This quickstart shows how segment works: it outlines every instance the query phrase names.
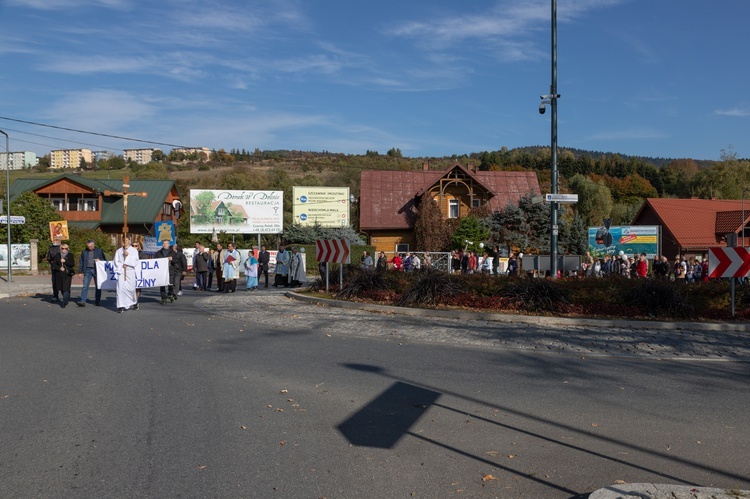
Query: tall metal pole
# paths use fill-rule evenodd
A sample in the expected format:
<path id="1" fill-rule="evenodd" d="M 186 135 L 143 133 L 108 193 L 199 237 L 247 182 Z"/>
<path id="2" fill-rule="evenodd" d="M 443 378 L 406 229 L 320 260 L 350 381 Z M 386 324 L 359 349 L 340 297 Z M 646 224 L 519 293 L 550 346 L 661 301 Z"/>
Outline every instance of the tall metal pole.
<path id="1" fill-rule="evenodd" d="M 557 87 L 557 37 L 556 14 L 557 0 L 551 0 L 551 81 L 550 94 L 551 116 L 551 192 L 553 195 L 558 194 L 557 146 L 557 102 L 558 98 Z M 557 278 L 558 268 L 558 202 L 552 201 L 551 207 L 550 263 L 551 275 L 553 279 Z"/>
<path id="2" fill-rule="evenodd" d="M 6 223 L 7 231 L 7 261 L 8 283 L 12 282 L 11 257 L 11 218 L 10 195 L 10 161 L 9 138 L 8 134 L 0 129 L 0 133 L 4 135 L 6 140 L 6 184 L 7 224 Z"/>

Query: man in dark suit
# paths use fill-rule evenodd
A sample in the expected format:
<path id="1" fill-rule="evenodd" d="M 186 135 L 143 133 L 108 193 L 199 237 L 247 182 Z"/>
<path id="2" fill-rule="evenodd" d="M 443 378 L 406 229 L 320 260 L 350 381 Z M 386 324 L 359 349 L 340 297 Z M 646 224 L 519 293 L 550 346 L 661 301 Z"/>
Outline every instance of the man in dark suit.
<path id="1" fill-rule="evenodd" d="M 265 288 L 268 288 L 269 276 L 270 253 L 267 251 L 265 246 L 261 246 L 258 258 L 258 282 L 260 282 L 261 275 L 265 275 Z"/>
<path id="2" fill-rule="evenodd" d="M 101 261 L 106 261 L 106 257 L 101 249 L 95 246 L 95 241 L 90 238 L 87 242 L 87 247 L 82 252 L 79 259 L 78 271 L 79 275 L 83 280 L 83 284 L 80 299 L 76 304 L 80 307 L 84 307 L 87 300 L 88 290 L 90 283 L 93 277 L 95 288 L 95 305 L 99 307 L 101 299 L 101 290 L 97 285 L 96 272 L 97 274 L 96 262 Z"/>

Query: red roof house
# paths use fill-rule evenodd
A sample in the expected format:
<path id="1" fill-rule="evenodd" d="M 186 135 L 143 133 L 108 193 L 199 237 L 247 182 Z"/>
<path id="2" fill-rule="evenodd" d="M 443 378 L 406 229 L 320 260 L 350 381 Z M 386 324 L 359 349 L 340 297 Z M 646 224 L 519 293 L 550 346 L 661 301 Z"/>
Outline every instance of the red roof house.
<path id="1" fill-rule="evenodd" d="M 528 194 L 539 195 L 540 191 L 536 172 L 475 171 L 457 164 L 445 171 L 431 171 L 426 163 L 422 171 L 361 171 L 360 204 L 360 230 L 368 234 L 372 245 L 379 251 L 387 252 L 417 250 L 413 233 L 416 205 L 420 196 L 426 192 L 431 192 L 441 208 L 445 218 L 460 218 L 468 215 L 471 209 L 486 206 L 492 210 L 504 208 L 508 203 L 517 203 L 520 198 Z"/>
<path id="2" fill-rule="evenodd" d="M 709 247 L 726 246 L 726 234 L 737 234 L 741 237 L 742 228 L 750 217 L 750 199 L 746 204 L 741 200 L 647 198 L 631 225 L 660 225 L 662 229 L 662 254 L 672 259 L 678 255 L 704 255 Z M 743 204 L 745 209 L 745 219 L 743 225 Z M 750 230 L 747 235 L 750 239 Z M 744 245 L 747 246 L 747 238 Z"/>

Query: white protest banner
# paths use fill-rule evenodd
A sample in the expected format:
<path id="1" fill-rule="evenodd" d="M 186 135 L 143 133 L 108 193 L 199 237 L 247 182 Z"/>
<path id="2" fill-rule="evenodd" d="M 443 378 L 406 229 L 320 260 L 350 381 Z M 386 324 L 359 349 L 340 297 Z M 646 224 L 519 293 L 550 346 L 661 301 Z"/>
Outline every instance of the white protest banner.
<path id="1" fill-rule="evenodd" d="M 136 269 L 136 288 L 142 288 L 159 287 L 169 285 L 169 262 L 168 258 L 159 258 L 157 259 L 148 259 L 140 260 L 140 268 Z M 116 286 L 117 276 L 114 271 L 114 266 L 112 261 L 104 262 L 100 260 L 97 264 L 97 285 L 100 290 L 116 290 Z"/>

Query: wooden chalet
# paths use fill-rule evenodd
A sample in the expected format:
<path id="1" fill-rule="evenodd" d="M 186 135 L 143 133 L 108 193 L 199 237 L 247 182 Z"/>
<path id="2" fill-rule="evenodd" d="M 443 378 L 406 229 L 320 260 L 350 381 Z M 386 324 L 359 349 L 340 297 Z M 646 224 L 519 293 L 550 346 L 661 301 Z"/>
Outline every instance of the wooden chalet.
<path id="1" fill-rule="evenodd" d="M 525 194 L 537 195 L 541 194 L 536 172 L 477 171 L 457 164 L 444 171 L 433 171 L 426 162 L 421 171 L 362 171 L 359 202 L 360 230 L 368 235 L 370 244 L 378 251 L 391 252 L 418 251 L 413 230 L 418 199 L 428 191 L 439 205 L 445 219 L 461 218 L 467 216 L 473 208 L 487 206 L 490 210 L 501 209 L 510 203 L 517 203 Z"/>

